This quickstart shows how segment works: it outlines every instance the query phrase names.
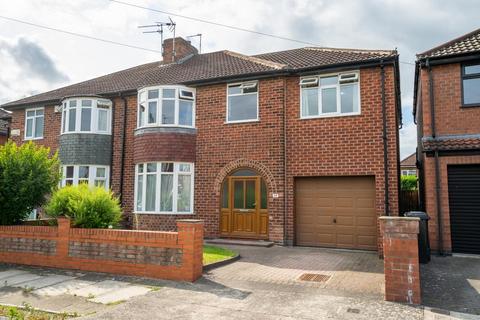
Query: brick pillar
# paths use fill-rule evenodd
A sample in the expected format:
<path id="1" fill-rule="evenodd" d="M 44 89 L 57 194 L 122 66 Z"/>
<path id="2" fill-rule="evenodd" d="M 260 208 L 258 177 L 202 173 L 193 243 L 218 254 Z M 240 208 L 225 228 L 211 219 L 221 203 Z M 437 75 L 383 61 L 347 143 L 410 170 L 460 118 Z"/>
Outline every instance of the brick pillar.
<path id="1" fill-rule="evenodd" d="M 192 282 L 200 278 L 203 272 L 203 244 L 204 224 L 202 220 L 186 219 L 181 220 L 177 220 L 178 242 L 182 247 L 183 253 L 182 266 L 186 275 L 185 280 L 192 281 Z"/>
<path id="2" fill-rule="evenodd" d="M 381 232 L 383 236 L 384 271 L 385 277 L 385 300 L 389 301 L 413 304 L 421 304 L 420 270 L 419 265 L 418 241 L 419 225 L 419 218 L 397 217 L 392 216 L 388 217 L 379 217 Z"/>
<path id="3" fill-rule="evenodd" d="M 68 257 L 69 245 L 69 237 L 71 222 L 69 218 L 63 217 L 58 217 L 57 219 L 58 229 L 57 242 L 56 253 L 57 257 L 61 258 L 63 259 Z"/>

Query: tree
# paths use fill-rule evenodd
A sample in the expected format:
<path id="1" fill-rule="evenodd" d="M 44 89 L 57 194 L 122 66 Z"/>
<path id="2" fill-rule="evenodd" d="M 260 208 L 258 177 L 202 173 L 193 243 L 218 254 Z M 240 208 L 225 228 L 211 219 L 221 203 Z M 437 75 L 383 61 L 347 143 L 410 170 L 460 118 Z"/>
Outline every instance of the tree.
<path id="1" fill-rule="evenodd" d="M 0 225 L 4 225 L 17 224 L 26 218 L 33 209 L 42 206 L 46 201 L 46 197 L 57 187 L 60 178 L 58 154 L 50 155 L 50 149 L 42 146 L 38 146 L 31 142 L 18 146 L 14 142 L 10 141 L 3 146 L 0 146 Z"/>
<path id="2" fill-rule="evenodd" d="M 406 175 L 402 175 L 401 178 L 401 190 L 410 191 L 417 190 L 417 180 L 418 180 L 416 176 Z"/>

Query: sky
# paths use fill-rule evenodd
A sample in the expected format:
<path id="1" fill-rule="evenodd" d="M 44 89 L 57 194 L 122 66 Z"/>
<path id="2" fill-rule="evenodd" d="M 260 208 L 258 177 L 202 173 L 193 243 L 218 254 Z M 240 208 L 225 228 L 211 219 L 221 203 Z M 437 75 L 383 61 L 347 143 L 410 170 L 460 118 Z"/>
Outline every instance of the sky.
<path id="1" fill-rule="evenodd" d="M 401 159 L 416 151 L 416 129 L 412 117 L 413 87 L 415 54 L 421 52 L 480 27 L 478 20 L 480 1 L 474 0 L 334 0 L 236 0 L 177 0 L 173 1 L 155 0 L 123 0 L 137 5 L 173 13 L 309 42 L 328 47 L 378 49 L 397 49 L 400 55 L 403 126 L 400 132 Z M 0 18 L 0 104 L 144 63 L 161 60 L 160 53 L 124 47 L 42 29 Z M 159 51 L 161 47 L 159 34 L 143 34 L 138 26 L 160 21 L 168 21 L 168 15 L 143 9 L 130 7 L 107 0 L 18 0 L 12 1 L 0 0 L 0 16 L 21 20 L 50 27 Z M 202 53 L 227 49 L 245 54 L 253 54 L 302 47 L 307 45 L 234 30 L 179 17 L 171 16 L 177 25 L 177 36 L 185 36 L 202 33 Z M 165 37 L 171 36 L 166 32 Z"/>

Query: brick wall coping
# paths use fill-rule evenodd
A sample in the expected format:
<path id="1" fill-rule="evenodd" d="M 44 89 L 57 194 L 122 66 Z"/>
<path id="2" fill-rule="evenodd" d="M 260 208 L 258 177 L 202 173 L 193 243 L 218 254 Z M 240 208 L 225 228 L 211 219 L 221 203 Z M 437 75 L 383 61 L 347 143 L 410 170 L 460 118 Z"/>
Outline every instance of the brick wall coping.
<path id="1" fill-rule="evenodd" d="M 378 218 L 380 223 L 380 228 L 384 234 L 419 234 L 419 226 L 420 218 L 416 217 L 409 217 L 387 216 L 382 216 Z"/>
<path id="2" fill-rule="evenodd" d="M 196 224 L 200 224 L 204 222 L 203 220 L 197 219 L 180 219 L 176 220 L 177 222 L 178 223 L 185 223 Z"/>
<path id="3" fill-rule="evenodd" d="M 35 226 L 15 225 L 11 225 L 7 226 L 0 226 L 0 235 L 9 234 L 16 234 L 20 233 L 31 234 L 47 234 L 56 235 L 57 233 L 57 228 L 54 226 Z"/>

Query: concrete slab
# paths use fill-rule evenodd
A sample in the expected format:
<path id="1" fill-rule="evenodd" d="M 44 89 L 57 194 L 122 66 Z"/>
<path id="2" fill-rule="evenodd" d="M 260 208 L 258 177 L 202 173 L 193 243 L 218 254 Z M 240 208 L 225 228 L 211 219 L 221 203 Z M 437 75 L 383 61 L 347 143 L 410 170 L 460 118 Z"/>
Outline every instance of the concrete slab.
<path id="1" fill-rule="evenodd" d="M 22 283 L 34 280 L 43 278 L 43 276 L 37 274 L 29 273 L 24 273 L 16 275 L 10 277 L 4 278 L 0 280 L 0 287 L 7 286 L 21 286 Z"/>
<path id="2" fill-rule="evenodd" d="M 86 297 L 91 298 L 97 297 L 103 294 L 129 286 L 129 283 L 125 282 L 110 280 L 106 280 L 104 281 L 98 282 L 86 287 L 71 291 L 71 294 L 78 296 Z"/>
<path id="3" fill-rule="evenodd" d="M 44 277 L 21 283 L 21 287 L 25 287 L 30 288 L 37 289 L 45 287 L 50 286 L 63 282 L 74 279 L 74 277 L 62 275 L 49 275 Z"/>
<path id="4" fill-rule="evenodd" d="M 99 296 L 88 300 L 97 303 L 105 304 L 109 304 L 127 300 L 133 297 L 143 295 L 152 290 L 147 287 L 131 285 L 126 287 L 122 288 L 100 295 Z"/>
<path id="5" fill-rule="evenodd" d="M 274 242 L 261 240 L 252 240 L 232 239 L 228 239 L 216 238 L 218 239 L 213 239 L 205 240 L 205 244 L 220 245 L 239 245 L 246 246 L 265 247 L 270 247 L 274 245 Z"/>
<path id="6" fill-rule="evenodd" d="M 7 278 L 27 273 L 27 271 L 20 270 L 16 269 L 10 269 L 12 270 L 1 271 L 0 274 L 0 282 L 4 282 L 2 280 L 5 278 Z"/>
<path id="7" fill-rule="evenodd" d="M 57 296 L 65 294 L 70 294 L 75 291 L 85 287 L 91 286 L 96 282 L 91 281 L 76 279 L 63 282 L 50 286 L 39 289 L 33 291 L 33 293 L 40 295 L 49 296 Z"/>

